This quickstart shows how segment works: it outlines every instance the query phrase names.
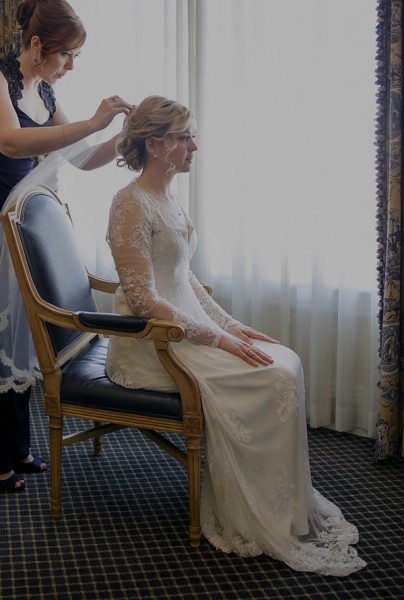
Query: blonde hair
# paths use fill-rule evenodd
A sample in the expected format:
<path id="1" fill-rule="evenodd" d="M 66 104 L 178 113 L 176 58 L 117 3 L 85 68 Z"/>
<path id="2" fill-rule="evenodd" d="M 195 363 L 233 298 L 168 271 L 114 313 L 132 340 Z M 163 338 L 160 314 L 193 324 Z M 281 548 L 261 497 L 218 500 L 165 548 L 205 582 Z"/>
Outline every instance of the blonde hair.
<path id="1" fill-rule="evenodd" d="M 117 159 L 117 166 L 127 166 L 130 170 L 141 171 L 147 162 L 147 155 L 146 142 L 149 137 L 164 141 L 167 152 L 166 157 L 175 149 L 177 143 L 173 136 L 186 130 L 192 118 L 190 110 L 176 101 L 161 96 L 153 95 L 146 98 L 139 104 L 134 112 L 127 117 L 123 128 L 122 135 L 117 143 L 116 148 L 121 157 Z"/>

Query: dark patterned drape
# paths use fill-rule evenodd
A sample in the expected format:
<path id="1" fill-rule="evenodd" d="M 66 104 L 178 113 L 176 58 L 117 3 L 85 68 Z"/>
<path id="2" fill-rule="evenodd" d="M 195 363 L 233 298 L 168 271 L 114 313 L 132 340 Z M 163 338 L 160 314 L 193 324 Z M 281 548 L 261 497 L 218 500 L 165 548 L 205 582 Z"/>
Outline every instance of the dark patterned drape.
<path id="1" fill-rule="evenodd" d="M 378 196 L 377 219 L 378 249 L 378 278 L 380 298 L 380 376 L 379 380 L 380 398 L 376 444 L 376 459 L 381 460 L 403 453 L 404 344 L 404 270 L 403 241 L 404 233 L 402 123 L 402 104 L 403 100 L 402 77 L 402 54 L 403 0 L 378 0 L 377 55 L 378 112 L 376 137 L 377 153 L 377 184 Z"/>
<path id="2" fill-rule="evenodd" d="M 19 50 L 19 46 L 20 38 L 19 33 L 16 29 L 16 25 L 14 16 L 17 7 L 21 0 L 0 0 L 0 56 L 3 56 L 12 50 L 17 51 Z"/>

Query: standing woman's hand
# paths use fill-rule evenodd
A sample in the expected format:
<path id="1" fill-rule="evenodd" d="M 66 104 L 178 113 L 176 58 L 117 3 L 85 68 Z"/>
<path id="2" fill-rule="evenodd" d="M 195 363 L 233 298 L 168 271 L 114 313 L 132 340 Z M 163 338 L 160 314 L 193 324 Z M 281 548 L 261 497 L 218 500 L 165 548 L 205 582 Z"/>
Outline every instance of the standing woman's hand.
<path id="1" fill-rule="evenodd" d="M 92 119 L 90 119 L 93 123 L 97 132 L 107 127 L 118 114 L 122 114 L 127 115 L 134 110 L 134 106 L 125 101 L 118 95 L 103 99 Z"/>

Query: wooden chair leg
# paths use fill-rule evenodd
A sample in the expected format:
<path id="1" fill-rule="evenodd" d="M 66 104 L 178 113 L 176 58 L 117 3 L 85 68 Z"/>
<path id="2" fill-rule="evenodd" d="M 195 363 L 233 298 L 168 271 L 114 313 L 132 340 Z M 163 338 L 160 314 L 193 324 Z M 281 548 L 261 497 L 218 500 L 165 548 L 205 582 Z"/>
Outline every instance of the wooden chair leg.
<path id="1" fill-rule="evenodd" d="M 201 499 L 201 437 L 187 437 L 188 483 L 189 500 L 190 522 L 189 530 L 191 545 L 194 547 L 199 547 L 201 540 L 200 505 Z"/>
<path id="2" fill-rule="evenodd" d="M 62 417 L 49 416 L 50 442 L 51 484 L 51 496 L 50 500 L 51 514 L 52 518 L 58 518 L 61 514 L 61 491 L 62 447 L 62 434 L 63 422 Z"/>
<path id="3" fill-rule="evenodd" d="M 93 448 L 94 456 L 100 456 L 102 453 L 103 442 L 102 441 L 102 435 L 99 435 L 93 438 Z M 100 425 L 100 422 L 96 421 L 93 421 L 94 428 Z"/>

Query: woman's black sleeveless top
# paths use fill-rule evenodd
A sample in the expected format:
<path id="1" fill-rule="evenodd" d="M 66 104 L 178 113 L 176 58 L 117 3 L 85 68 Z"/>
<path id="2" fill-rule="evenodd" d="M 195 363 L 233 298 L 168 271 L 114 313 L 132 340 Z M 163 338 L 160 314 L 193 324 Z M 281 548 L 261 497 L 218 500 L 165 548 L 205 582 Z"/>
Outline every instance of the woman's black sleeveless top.
<path id="1" fill-rule="evenodd" d="M 20 65 L 16 54 L 12 52 L 8 54 L 5 58 L 0 59 L 0 71 L 4 76 L 8 83 L 9 92 L 10 98 L 17 115 L 21 127 L 47 127 L 52 125 L 54 115 L 56 108 L 56 103 L 54 93 L 52 87 L 43 81 L 39 82 L 38 91 L 49 113 L 49 119 L 45 122 L 40 124 L 32 120 L 31 118 L 18 108 L 18 100 L 22 98 L 23 82 L 22 83 L 23 76 L 19 69 Z M 35 165 L 35 157 L 30 157 L 19 159 L 14 159 L 7 157 L 0 153 L 0 209 L 1 209 L 11 189 L 24 177 L 29 174 Z"/>

